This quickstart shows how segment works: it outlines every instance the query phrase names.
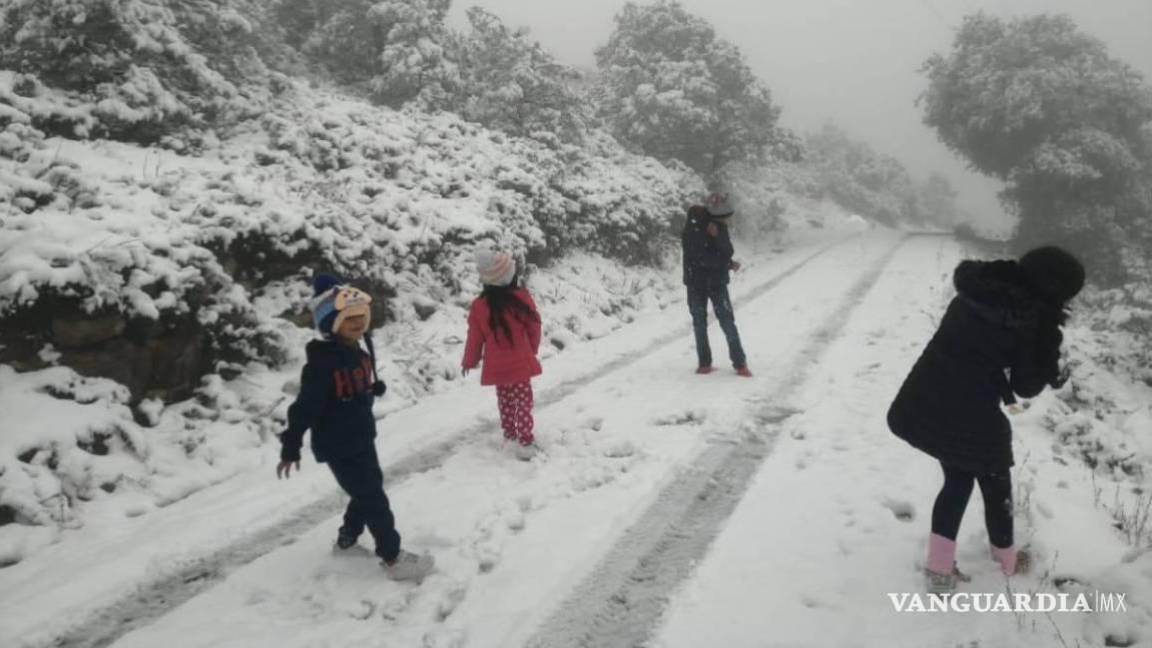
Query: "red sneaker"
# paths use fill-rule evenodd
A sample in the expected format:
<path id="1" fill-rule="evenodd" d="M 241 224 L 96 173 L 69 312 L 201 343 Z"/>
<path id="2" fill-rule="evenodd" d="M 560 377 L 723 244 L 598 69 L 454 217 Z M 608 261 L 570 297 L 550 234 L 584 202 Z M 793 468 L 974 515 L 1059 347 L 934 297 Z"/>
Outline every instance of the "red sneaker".
<path id="1" fill-rule="evenodd" d="M 704 375 L 711 374 L 714 370 L 714 368 L 710 366 L 702 366 L 697 369 L 695 373 L 699 375 Z"/>
<path id="2" fill-rule="evenodd" d="M 741 367 L 736 370 L 736 372 L 739 376 L 749 378 L 753 376 L 750 370 L 746 367 Z"/>

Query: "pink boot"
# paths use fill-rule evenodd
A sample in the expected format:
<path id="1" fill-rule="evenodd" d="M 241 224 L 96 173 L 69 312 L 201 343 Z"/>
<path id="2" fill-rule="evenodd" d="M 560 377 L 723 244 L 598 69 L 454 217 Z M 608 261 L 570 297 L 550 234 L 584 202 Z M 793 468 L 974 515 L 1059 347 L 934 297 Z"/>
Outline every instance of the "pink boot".
<path id="1" fill-rule="evenodd" d="M 926 566 L 927 571 L 937 574 L 952 574 L 955 565 L 956 542 L 938 534 L 931 534 L 929 540 L 928 556 Z"/>
<path id="2" fill-rule="evenodd" d="M 933 533 L 929 540 L 929 551 L 925 571 L 927 591 L 931 594 L 942 595 L 947 595 L 955 591 L 958 582 L 969 582 L 969 577 L 959 571 L 955 563 L 955 556 L 956 546 L 955 541 Z"/>
<path id="3" fill-rule="evenodd" d="M 1019 574 L 1026 574 L 1029 570 L 1031 563 L 1031 555 L 1027 548 L 1016 549 L 1015 546 L 1004 548 L 997 547 L 993 545 L 991 548 L 991 554 L 993 559 L 1000 564 L 1003 573 L 1008 576 Z"/>

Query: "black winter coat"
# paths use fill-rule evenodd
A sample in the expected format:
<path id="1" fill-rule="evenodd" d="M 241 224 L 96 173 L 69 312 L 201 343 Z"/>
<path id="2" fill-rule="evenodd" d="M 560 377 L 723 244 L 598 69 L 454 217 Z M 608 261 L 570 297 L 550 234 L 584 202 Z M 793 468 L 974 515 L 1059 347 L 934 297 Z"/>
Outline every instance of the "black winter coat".
<path id="1" fill-rule="evenodd" d="M 888 425 L 894 434 L 945 464 L 976 473 L 1004 471 L 1013 464 L 1010 424 L 1000 405 L 1015 403 L 1015 396 L 1030 398 L 1039 394 L 1047 385 L 1063 385 L 1058 366 L 1064 314 L 1062 306 L 1045 303 L 1029 286 L 1015 261 L 962 261 L 954 272 L 954 283 L 958 294 L 951 302 L 938 329 L 906 379 L 888 412 Z"/>
<path id="2" fill-rule="evenodd" d="M 685 285 L 698 287 L 725 285 L 729 283 L 729 272 L 734 253 L 728 227 L 725 223 L 706 219 L 689 218 L 682 233 L 683 279 Z M 716 237 L 709 236 L 706 230 L 710 222 L 716 223 L 719 231 Z"/>
<path id="3" fill-rule="evenodd" d="M 307 344 L 307 361 L 302 370 L 299 395 L 288 410 L 288 429 L 281 436 L 281 459 L 285 461 L 299 461 L 304 431 L 312 429 L 311 447 L 318 462 L 345 458 L 372 450 L 376 434 L 376 423 L 372 408 L 375 397 L 373 363 L 368 353 L 358 346 L 352 346 L 334 340 L 318 341 Z"/>

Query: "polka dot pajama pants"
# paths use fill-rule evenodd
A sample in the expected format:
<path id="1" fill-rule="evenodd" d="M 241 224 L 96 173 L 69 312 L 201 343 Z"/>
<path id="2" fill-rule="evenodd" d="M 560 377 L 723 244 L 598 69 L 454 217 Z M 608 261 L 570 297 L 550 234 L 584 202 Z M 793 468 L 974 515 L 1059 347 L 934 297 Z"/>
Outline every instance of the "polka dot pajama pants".
<path id="1" fill-rule="evenodd" d="M 531 383 L 527 381 L 521 383 L 497 386 L 497 392 L 501 423 L 505 439 L 516 441 L 522 445 L 531 445 L 534 440 L 533 430 L 534 424 L 532 413 L 534 402 L 534 397 Z"/>

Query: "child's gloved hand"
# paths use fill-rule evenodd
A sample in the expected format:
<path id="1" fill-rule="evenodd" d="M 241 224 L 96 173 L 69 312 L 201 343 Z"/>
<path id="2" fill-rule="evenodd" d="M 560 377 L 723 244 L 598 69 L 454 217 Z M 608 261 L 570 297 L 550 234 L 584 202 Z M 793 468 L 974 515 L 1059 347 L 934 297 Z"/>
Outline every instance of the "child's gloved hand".
<path id="1" fill-rule="evenodd" d="M 296 471 L 299 472 L 301 459 L 299 451 L 287 448 L 281 448 L 281 459 L 277 467 L 277 475 L 278 479 L 289 478 L 292 467 L 295 466 Z"/>
<path id="2" fill-rule="evenodd" d="M 387 390 L 387 387 L 384 381 L 379 381 L 379 380 L 373 383 L 372 390 L 373 394 L 377 397 L 381 397 L 384 396 Z"/>
<path id="3" fill-rule="evenodd" d="M 467 367 L 463 367 L 461 371 L 461 375 L 466 378 L 471 370 L 471 369 Z"/>
<path id="4" fill-rule="evenodd" d="M 1071 370 L 1068 366 L 1064 366 L 1060 371 L 1058 376 L 1051 386 L 1057 389 L 1062 388 L 1067 383 L 1070 378 Z"/>

